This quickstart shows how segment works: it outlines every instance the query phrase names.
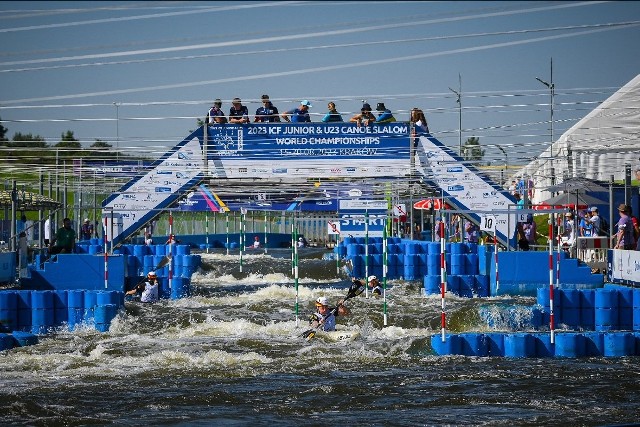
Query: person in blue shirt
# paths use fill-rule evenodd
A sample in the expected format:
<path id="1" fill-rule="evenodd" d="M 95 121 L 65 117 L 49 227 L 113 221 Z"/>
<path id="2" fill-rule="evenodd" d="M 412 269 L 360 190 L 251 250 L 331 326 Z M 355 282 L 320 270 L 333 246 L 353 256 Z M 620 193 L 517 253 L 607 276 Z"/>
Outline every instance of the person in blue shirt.
<path id="1" fill-rule="evenodd" d="M 303 100 L 298 108 L 287 111 L 281 114 L 281 117 L 287 122 L 296 123 L 307 122 L 311 122 L 309 114 L 308 109 L 312 107 L 311 103 L 307 100 Z"/>
<path id="2" fill-rule="evenodd" d="M 384 103 L 378 103 L 376 109 L 376 111 L 380 113 L 375 121 L 375 123 L 384 123 L 395 122 L 396 120 L 390 110 L 385 107 Z"/>
<path id="3" fill-rule="evenodd" d="M 242 105 L 240 98 L 235 97 L 232 102 L 232 107 L 230 108 L 229 119 L 228 118 L 229 123 L 242 124 L 249 123 L 248 111 L 247 107 Z"/>
<path id="4" fill-rule="evenodd" d="M 215 99 L 213 105 L 210 109 L 207 116 L 207 121 L 206 119 L 208 125 L 223 124 L 228 122 L 224 114 L 224 113 L 221 109 L 222 105 L 222 101 L 219 99 Z"/>
<path id="5" fill-rule="evenodd" d="M 323 117 L 321 121 L 325 123 L 334 122 L 343 122 L 343 119 L 339 112 L 337 111 L 336 106 L 334 102 L 329 102 L 328 105 L 329 112 Z"/>
<path id="6" fill-rule="evenodd" d="M 256 110 L 254 122 L 280 122 L 280 118 L 278 110 L 271 102 L 268 95 L 262 95 L 261 99 L 263 104 L 264 105 Z"/>

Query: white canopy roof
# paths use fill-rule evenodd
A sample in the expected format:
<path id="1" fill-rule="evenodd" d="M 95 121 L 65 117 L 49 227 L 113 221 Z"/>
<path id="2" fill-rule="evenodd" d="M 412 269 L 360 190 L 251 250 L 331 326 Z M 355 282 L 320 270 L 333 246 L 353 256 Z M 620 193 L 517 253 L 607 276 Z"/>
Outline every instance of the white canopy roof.
<path id="1" fill-rule="evenodd" d="M 562 182 L 563 178 L 576 177 L 584 177 L 608 182 L 613 174 L 615 180 L 624 179 L 625 165 L 630 164 L 632 168 L 632 174 L 640 168 L 640 75 L 638 75 L 573 126 L 537 158 L 518 172 L 516 176 L 532 176 L 536 189 L 533 199 L 535 204 L 552 196 L 551 192 L 543 190 L 551 185 L 552 166 L 555 170 L 556 184 Z"/>

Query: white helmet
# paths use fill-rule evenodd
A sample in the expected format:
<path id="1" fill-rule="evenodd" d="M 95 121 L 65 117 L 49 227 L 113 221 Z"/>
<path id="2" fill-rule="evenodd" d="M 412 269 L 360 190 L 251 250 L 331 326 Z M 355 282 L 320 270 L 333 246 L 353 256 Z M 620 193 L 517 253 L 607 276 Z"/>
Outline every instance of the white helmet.
<path id="1" fill-rule="evenodd" d="M 371 281 L 377 280 L 377 276 L 373 275 L 372 275 L 368 277 L 368 282 L 373 282 Z"/>
<path id="2" fill-rule="evenodd" d="M 318 297 L 315 302 L 316 306 L 328 306 L 329 304 L 328 298 L 323 296 L 324 297 Z"/>

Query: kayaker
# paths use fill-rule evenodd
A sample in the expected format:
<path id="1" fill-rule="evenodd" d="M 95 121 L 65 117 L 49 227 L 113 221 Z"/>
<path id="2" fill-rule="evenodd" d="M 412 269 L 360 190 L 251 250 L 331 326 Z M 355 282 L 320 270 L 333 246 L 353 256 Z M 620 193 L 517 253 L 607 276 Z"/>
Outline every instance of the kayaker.
<path id="1" fill-rule="evenodd" d="M 158 301 L 159 297 L 159 287 L 156 273 L 152 271 L 147 274 L 147 280 L 140 283 L 133 289 L 126 292 L 126 295 L 140 295 L 140 302 L 145 302 L 152 303 Z"/>
<path id="2" fill-rule="evenodd" d="M 329 303 L 328 298 L 323 296 L 316 299 L 315 304 L 318 311 L 311 316 L 310 323 L 313 328 L 318 328 L 324 331 L 336 331 L 336 317 L 348 315 L 349 311 L 346 306 L 343 305 L 344 300 L 339 300 L 335 308 L 329 308 Z"/>

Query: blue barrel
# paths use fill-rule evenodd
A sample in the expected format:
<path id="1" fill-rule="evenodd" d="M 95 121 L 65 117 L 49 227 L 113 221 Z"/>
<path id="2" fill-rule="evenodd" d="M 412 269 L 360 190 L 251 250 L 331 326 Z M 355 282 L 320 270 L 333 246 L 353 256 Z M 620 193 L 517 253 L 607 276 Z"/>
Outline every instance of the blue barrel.
<path id="1" fill-rule="evenodd" d="M 539 333 L 535 334 L 532 334 L 535 342 L 535 347 L 536 357 L 554 357 L 554 346 L 555 345 L 551 344 L 550 334 L 546 333 Z"/>
<path id="2" fill-rule="evenodd" d="M 74 330 L 76 325 L 81 324 L 84 318 L 84 290 L 67 290 L 68 316 L 68 324 L 69 330 Z"/>
<path id="3" fill-rule="evenodd" d="M 456 295 L 459 295 L 460 291 L 460 280 L 458 276 L 448 275 L 446 278 L 447 287 L 446 291 Z"/>
<path id="4" fill-rule="evenodd" d="M 418 278 L 419 272 L 418 273 L 419 262 L 418 255 L 414 254 L 405 254 L 404 259 L 404 263 L 403 276 L 405 280 L 414 280 Z"/>
<path id="5" fill-rule="evenodd" d="M 371 253 L 379 254 L 383 254 L 384 252 L 384 245 L 381 243 L 375 243 L 373 246 L 373 251 L 372 249 Z"/>
<path id="6" fill-rule="evenodd" d="M 162 244 L 157 244 L 159 245 L 153 245 L 153 255 L 158 256 L 163 256 L 167 255 L 166 249 L 166 245 Z"/>
<path id="7" fill-rule="evenodd" d="M 605 333 L 599 332 L 583 332 L 582 335 L 584 336 L 585 356 L 590 357 L 600 357 L 604 356 L 604 337 Z"/>
<path id="8" fill-rule="evenodd" d="M 132 255 L 136 257 L 143 257 L 150 254 L 150 250 L 148 246 L 146 245 L 133 245 L 133 251 Z"/>
<path id="9" fill-rule="evenodd" d="M 475 276 L 471 275 L 459 275 L 459 296 L 463 297 L 472 298 L 475 291 Z"/>
<path id="10" fill-rule="evenodd" d="M 537 288 L 536 292 L 537 298 L 537 304 L 542 306 L 542 307 L 546 308 L 546 311 L 548 311 L 550 303 L 549 298 L 549 291 L 548 287 L 544 287 L 540 288 Z"/>
<path id="11" fill-rule="evenodd" d="M 410 255 L 417 254 L 421 253 L 421 248 L 419 243 L 410 242 L 405 244 L 405 249 L 404 251 L 405 255 Z"/>
<path id="12" fill-rule="evenodd" d="M 438 252 L 438 254 L 431 254 L 431 253 L 427 255 L 427 270 L 428 274 L 438 274 L 440 273 L 441 265 L 441 256 Z"/>
<path id="13" fill-rule="evenodd" d="M 87 250 L 86 252 L 90 255 L 97 255 L 99 246 L 95 245 L 85 245 L 87 246 Z"/>
<path id="14" fill-rule="evenodd" d="M 461 349 L 460 340 L 457 335 L 445 335 L 445 342 L 442 341 L 442 337 L 439 333 L 438 335 L 431 335 L 431 345 L 432 349 L 436 355 L 444 356 L 449 355 L 457 355 L 461 354 Z"/>
<path id="15" fill-rule="evenodd" d="M 112 304 L 118 306 L 120 299 L 120 291 L 96 291 L 96 305 L 108 305 Z"/>
<path id="16" fill-rule="evenodd" d="M 461 353 L 466 356 L 470 356 L 485 357 L 489 355 L 488 341 L 485 335 L 481 333 L 464 333 L 459 335 L 460 345 L 461 349 Z"/>
<path id="17" fill-rule="evenodd" d="M 353 244 L 357 242 L 356 241 L 355 237 L 345 237 L 342 242 L 345 245 Z"/>
<path id="18" fill-rule="evenodd" d="M 594 322 L 596 331 L 608 331 L 617 330 L 619 327 L 618 291 L 614 289 L 604 288 L 596 289 L 595 296 Z"/>
<path id="19" fill-rule="evenodd" d="M 159 298 L 164 299 L 169 299 L 171 296 L 171 289 L 169 286 L 169 281 L 167 277 L 160 277 L 158 281 L 159 283 Z"/>
<path id="20" fill-rule="evenodd" d="M 25 346 L 34 345 L 38 343 L 38 337 L 32 333 L 21 331 L 13 331 L 12 334 L 14 347 L 21 347 Z"/>
<path id="21" fill-rule="evenodd" d="M 154 255 L 153 258 L 154 268 L 160 264 L 163 260 L 165 256 L 163 255 Z M 168 265 L 164 267 L 157 270 L 156 272 L 158 276 L 167 276 L 168 272 Z"/>
<path id="22" fill-rule="evenodd" d="M 100 304 L 95 306 L 94 317 L 94 324 L 96 325 L 101 324 L 110 325 L 111 321 L 117 316 L 118 306 L 114 304 Z"/>
<path id="23" fill-rule="evenodd" d="M 188 245 L 176 245 L 176 255 L 189 255 L 190 253 L 190 246 Z"/>
<path id="24" fill-rule="evenodd" d="M 487 343 L 488 352 L 489 356 L 498 357 L 504 357 L 505 354 L 504 341 L 505 334 L 501 333 L 487 333 L 485 335 Z"/>
<path id="25" fill-rule="evenodd" d="M 94 317 L 95 307 L 97 304 L 97 295 L 96 291 L 89 290 L 85 290 L 84 295 L 84 301 L 83 305 L 84 309 L 83 316 L 83 321 L 86 321 Z"/>
<path id="26" fill-rule="evenodd" d="M 32 307 L 31 316 L 31 332 L 35 334 L 45 334 L 48 330 L 54 326 L 54 304 L 53 300 L 54 293 L 51 291 L 32 291 L 31 296 L 31 303 Z"/>
<path id="27" fill-rule="evenodd" d="M 354 257 L 360 255 L 362 252 L 363 247 L 361 245 L 357 244 L 351 244 L 347 245 L 346 250 L 347 257 Z"/>
<path id="28" fill-rule="evenodd" d="M 523 358 L 535 356 L 535 342 L 531 334 L 525 333 L 517 333 L 515 334 L 506 334 L 504 338 L 504 347 L 505 357 L 516 358 Z"/>
<path id="29" fill-rule="evenodd" d="M 188 297 L 190 294 L 190 279 L 186 278 L 179 277 L 174 279 L 172 283 L 171 294 L 171 299 L 178 299 Z"/>
<path id="30" fill-rule="evenodd" d="M 424 276 L 424 286 L 426 295 L 440 294 L 441 292 L 440 288 L 441 280 L 441 275 L 436 275 L 428 274 Z"/>
<path id="31" fill-rule="evenodd" d="M 365 242 L 365 237 L 356 237 L 355 240 L 356 243 L 360 245 L 363 245 Z"/>
<path id="32" fill-rule="evenodd" d="M 0 333 L 0 351 L 12 349 L 14 346 L 14 341 L 12 335 L 10 335 L 6 333 Z"/>
<path id="33" fill-rule="evenodd" d="M 12 291 L 2 291 L 0 294 L 0 323 L 11 330 L 16 330 L 18 327 L 18 301 L 17 294 Z"/>
<path id="34" fill-rule="evenodd" d="M 139 275 L 140 273 L 140 268 L 142 265 L 137 257 L 130 255 L 126 255 L 127 276 L 130 277 L 134 277 Z M 144 256 L 139 259 L 144 260 Z"/>
<path id="35" fill-rule="evenodd" d="M 476 243 L 465 243 L 467 249 L 467 253 L 472 254 L 477 254 L 478 252 L 478 244 Z"/>
<path id="36" fill-rule="evenodd" d="M 629 332 L 611 332 L 604 334 L 604 357 L 620 357 L 635 355 L 635 342 L 634 335 Z"/>
<path id="37" fill-rule="evenodd" d="M 89 240 L 90 244 L 97 245 L 101 244 L 101 242 L 99 238 L 92 238 L 90 239 Z"/>
<path id="38" fill-rule="evenodd" d="M 428 250 L 428 254 L 433 255 L 438 254 L 438 256 L 441 252 L 441 249 L 440 242 L 430 242 L 427 244 Z"/>
<path id="39" fill-rule="evenodd" d="M 387 248 L 388 255 L 389 254 L 396 254 L 401 253 L 400 245 L 388 243 Z"/>
<path id="40" fill-rule="evenodd" d="M 555 356 L 557 357 L 576 358 L 585 356 L 585 349 L 584 338 L 581 334 L 573 333 L 560 333 L 555 335 Z"/>
<path id="41" fill-rule="evenodd" d="M 620 287 L 622 288 L 618 288 L 618 296 L 619 316 L 618 321 L 620 330 L 633 330 L 633 289 L 629 288 L 624 288 Z"/>
<path id="42" fill-rule="evenodd" d="M 370 266 L 376 266 L 381 267 L 383 264 L 383 255 L 380 254 L 370 255 Z"/>
<path id="43" fill-rule="evenodd" d="M 30 332 L 31 328 L 31 291 L 25 290 L 19 290 L 21 291 L 16 291 L 18 316 L 18 330 Z"/>
<path id="44" fill-rule="evenodd" d="M 465 261 L 465 254 L 451 254 L 451 268 L 450 272 L 454 275 L 462 275 L 466 274 Z"/>
<path id="45" fill-rule="evenodd" d="M 580 315 L 581 327 L 586 330 L 590 330 L 590 331 L 595 329 L 595 289 L 584 289 L 580 291 Z"/>
<path id="46" fill-rule="evenodd" d="M 54 326 L 58 326 L 68 321 L 68 290 L 57 290 L 53 291 L 54 319 Z"/>
<path id="47" fill-rule="evenodd" d="M 464 254 L 466 251 L 466 247 L 464 243 L 459 243 L 455 242 L 450 244 L 450 251 L 448 248 L 446 252 L 450 252 L 452 254 Z"/>
<path id="48" fill-rule="evenodd" d="M 562 308 L 562 315 L 563 323 L 569 327 L 575 329 L 579 327 L 581 323 L 580 318 L 581 309 L 580 306 L 580 291 L 575 289 L 563 289 L 559 290 L 560 304 Z M 573 357 L 579 357 L 578 355 Z"/>
<path id="49" fill-rule="evenodd" d="M 483 275 L 474 275 L 475 281 L 476 292 L 478 297 L 490 297 L 490 285 L 489 276 Z"/>
<path id="50" fill-rule="evenodd" d="M 479 274 L 479 259 L 477 253 L 467 253 L 469 254 L 465 254 L 465 266 L 466 274 L 476 275 Z"/>

